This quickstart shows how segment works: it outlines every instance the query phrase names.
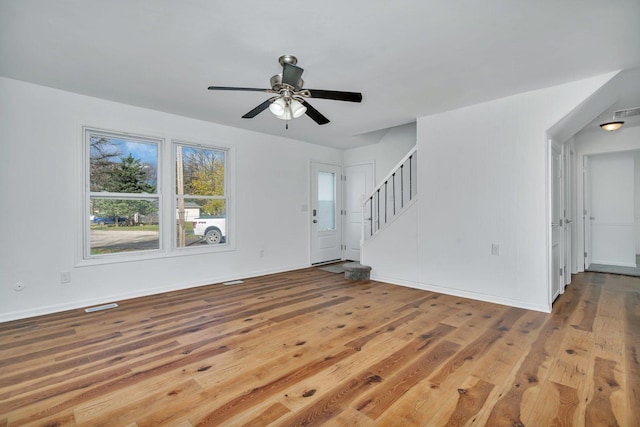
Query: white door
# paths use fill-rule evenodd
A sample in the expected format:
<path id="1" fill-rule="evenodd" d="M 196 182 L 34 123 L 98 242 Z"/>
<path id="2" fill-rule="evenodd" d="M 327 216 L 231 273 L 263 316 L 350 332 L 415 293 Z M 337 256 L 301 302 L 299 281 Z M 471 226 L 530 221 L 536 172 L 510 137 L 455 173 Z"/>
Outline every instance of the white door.
<path id="1" fill-rule="evenodd" d="M 564 156 L 565 164 L 563 177 L 564 187 L 564 202 L 563 206 L 564 230 L 564 274 L 563 276 L 564 280 L 563 285 L 568 285 L 571 281 L 571 273 L 574 271 L 572 267 L 573 253 L 573 229 L 574 225 L 573 192 L 574 161 L 575 157 L 575 153 L 568 145 L 564 145 Z"/>
<path id="2" fill-rule="evenodd" d="M 341 220 L 340 216 L 342 195 L 342 178 L 340 166 L 317 163 L 311 163 L 311 263 L 315 264 L 342 259 L 342 245 Z"/>
<path id="3" fill-rule="evenodd" d="M 586 155 L 584 158 L 583 171 L 583 193 L 584 209 L 583 213 L 584 219 L 584 267 L 586 271 L 589 268 L 592 262 L 591 239 L 591 220 L 593 219 L 591 215 L 591 180 L 590 163 L 589 159 Z"/>
<path id="4" fill-rule="evenodd" d="M 562 249 L 563 241 L 562 206 L 562 157 L 561 146 L 550 140 L 551 191 L 551 290 L 551 302 L 553 302 L 561 292 L 563 285 L 562 278 L 564 253 Z"/>
<path id="5" fill-rule="evenodd" d="M 365 198 L 371 193 L 373 186 L 373 163 L 368 163 L 364 164 L 345 166 L 345 224 L 344 228 L 345 232 L 345 259 L 356 261 L 360 261 L 360 249 L 362 233 L 362 208 Z"/>

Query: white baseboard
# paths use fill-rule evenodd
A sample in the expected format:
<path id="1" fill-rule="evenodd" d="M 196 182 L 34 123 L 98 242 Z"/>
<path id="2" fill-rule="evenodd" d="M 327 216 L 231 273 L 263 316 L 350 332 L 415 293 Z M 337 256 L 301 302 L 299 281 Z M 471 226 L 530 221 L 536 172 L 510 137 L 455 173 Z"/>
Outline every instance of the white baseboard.
<path id="1" fill-rule="evenodd" d="M 241 276 L 226 276 L 207 281 L 181 283 L 163 287 L 147 289 L 107 296 L 103 298 L 98 298 L 76 301 L 70 303 L 47 306 L 31 309 L 0 314 L 0 323 L 9 321 L 18 320 L 71 310 L 80 309 L 96 305 L 106 304 L 128 299 L 160 294 L 162 293 L 204 286 L 215 285 L 220 285 L 224 282 L 261 276 L 308 268 L 310 265 L 298 265 L 284 268 L 279 268 L 260 270 L 245 274 Z M 85 311 L 80 311 L 78 315 L 84 315 Z"/>
<path id="2" fill-rule="evenodd" d="M 636 268 L 637 266 L 638 265 L 634 262 L 630 263 L 611 261 L 603 260 L 592 260 L 592 264 L 606 265 L 611 266 L 627 267 Z"/>
<path id="3" fill-rule="evenodd" d="M 545 305 L 532 304 L 524 301 L 471 292 L 448 288 L 422 283 L 396 279 L 378 275 L 372 274 L 370 279 L 387 283 L 440 293 L 453 296 L 467 298 L 492 303 L 531 310 L 547 313 L 551 313 L 551 305 Z"/>

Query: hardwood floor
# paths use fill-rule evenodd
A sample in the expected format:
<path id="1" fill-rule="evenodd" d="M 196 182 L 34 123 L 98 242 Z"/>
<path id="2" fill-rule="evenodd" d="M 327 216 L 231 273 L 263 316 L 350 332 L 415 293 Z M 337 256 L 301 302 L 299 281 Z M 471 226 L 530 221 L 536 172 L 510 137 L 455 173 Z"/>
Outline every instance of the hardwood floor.
<path id="1" fill-rule="evenodd" d="M 342 276 L 313 268 L 246 280 L 244 284 L 210 286 L 118 302 L 119 308 L 93 313 L 78 310 L 0 324 L 0 425 L 175 426 L 216 425 L 249 426 L 279 425 L 444 426 L 484 425 L 495 426 L 640 426 L 640 278 L 594 273 L 579 274 L 555 303 L 552 315 L 374 282 L 345 282 Z"/>

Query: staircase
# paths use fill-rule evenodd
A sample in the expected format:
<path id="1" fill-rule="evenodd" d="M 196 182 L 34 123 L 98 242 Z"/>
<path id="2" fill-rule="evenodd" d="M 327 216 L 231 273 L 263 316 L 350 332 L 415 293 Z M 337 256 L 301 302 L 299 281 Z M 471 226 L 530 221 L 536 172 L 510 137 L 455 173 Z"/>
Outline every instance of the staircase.
<path id="1" fill-rule="evenodd" d="M 362 237 L 362 244 L 370 239 L 382 230 L 404 211 L 412 202 L 417 195 L 417 146 L 414 146 L 372 192 L 363 204 Z"/>

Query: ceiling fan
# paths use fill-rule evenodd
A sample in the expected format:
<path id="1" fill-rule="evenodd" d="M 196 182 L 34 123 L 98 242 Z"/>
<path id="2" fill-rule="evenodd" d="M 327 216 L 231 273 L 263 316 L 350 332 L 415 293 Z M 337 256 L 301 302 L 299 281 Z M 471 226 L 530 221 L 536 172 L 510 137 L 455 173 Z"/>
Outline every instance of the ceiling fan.
<path id="1" fill-rule="evenodd" d="M 331 121 L 307 102 L 305 98 L 315 98 L 354 102 L 362 102 L 362 93 L 327 90 L 309 89 L 303 89 L 303 81 L 301 77 L 304 70 L 297 65 L 297 58 L 292 55 L 284 55 L 279 58 L 279 62 L 283 68 L 283 72 L 270 78 L 271 89 L 236 87 L 208 86 L 208 90 L 245 91 L 256 91 L 276 94 L 241 117 L 248 119 L 253 118 L 268 108 L 277 118 L 288 121 L 306 114 L 319 125 L 327 124 Z"/>

